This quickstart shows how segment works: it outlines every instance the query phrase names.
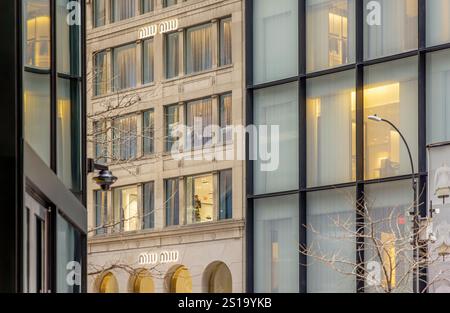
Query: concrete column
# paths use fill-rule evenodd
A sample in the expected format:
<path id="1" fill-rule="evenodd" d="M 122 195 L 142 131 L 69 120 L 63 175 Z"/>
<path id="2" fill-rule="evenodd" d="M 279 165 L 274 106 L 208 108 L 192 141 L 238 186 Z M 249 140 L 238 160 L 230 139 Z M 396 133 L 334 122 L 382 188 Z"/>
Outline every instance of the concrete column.
<path id="1" fill-rule="evenodd" d="M 138 87 L 142 85 L 143 83 L 143 78 L 142 80 L 143 75 L 142 71 L 143 65 L 143 41 L 141 40 L 137 40 L 136 43 L 136 87 Z"/>
<path id="2" fill-rule="evenodd" d="M 213 47 L 212 48 L 213 55 L 212 56 L 212 68 L 217 68 L 219 63 L 219 54 L 218 56 L 219 50 L 218 48 L 219 44 L 219 20 L 217 19 L 213 19 L 212 21 L 211 19 L 212 29 L 212 39 L 211 37 Z"/>

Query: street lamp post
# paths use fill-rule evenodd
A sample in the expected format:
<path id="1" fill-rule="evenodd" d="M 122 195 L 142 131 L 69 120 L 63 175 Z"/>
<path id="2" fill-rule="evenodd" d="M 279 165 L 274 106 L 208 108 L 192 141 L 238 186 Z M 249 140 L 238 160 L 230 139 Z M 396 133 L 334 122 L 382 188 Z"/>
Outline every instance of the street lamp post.
<path id="1" fill-rule="evenodd" d="M 419 233 L 420 221 L 418 215 L 417 188 L 417 181 L 415 176 L 415 172 L 413 159 L 410 148 L 405 138 L 400 130 L 393 123 L 386 119 L 380 117 L 375 114 L 375 115 L 368 116 L 368 119 L 377 122 L 384 122 L 388 124 L 399 134 L 407 149 L 410 161 L 413 193 L 414 200 L 413 203 L 413 211 L 409 213 L 414 216 L 413 223 L 414 230 L 413 243 L 414 250 L 413 251 L 414 255 L 414 259 L 417 263 L 414 273 L 414 284 L 413 286 L 414 292 L 419 292 L 419 274 L 420 272 L 418 259 L 419 253 L 418 248 L 419 250 Z"/>

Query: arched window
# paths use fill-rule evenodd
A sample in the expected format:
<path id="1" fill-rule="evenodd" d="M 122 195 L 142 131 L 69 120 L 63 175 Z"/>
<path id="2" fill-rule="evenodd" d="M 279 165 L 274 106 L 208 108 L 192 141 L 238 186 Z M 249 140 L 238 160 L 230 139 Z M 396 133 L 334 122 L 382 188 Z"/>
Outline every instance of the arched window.
<path id="1" fill-rule="evenodd" d="M 104 275 L 100 284 L 99 291 L 101 293 L 117 293 L 118 291 L 118 284 L 117 280 L 113 274 L 111 273 L 106 273 L 108 274 Z"/>
<path id="2" fill-rule="evenodd" d="M 205 271 L 206 287 L 209 293 L 232 293 L 232 276 L 230 271 L 226 264 L 222 262 L 214 262 L 207 267 Z"/>
<path id="3" fill-rule="evenodd" d="M 185 266 L 181 266 L 176 270 L 172 276 L 170 286 L 170 292 L 175 293 L 191 293 L 192 291 L 192 278 L 189 271 Z"/>
<path id="4" fill-rule="evenodd" d="M 135 277 L 133 285 L 133 292 L 138 293 L 154 293 L 155 291 L 154 282 L 149 272 L 145 270 L 143 270 L 138 273 Z"/>

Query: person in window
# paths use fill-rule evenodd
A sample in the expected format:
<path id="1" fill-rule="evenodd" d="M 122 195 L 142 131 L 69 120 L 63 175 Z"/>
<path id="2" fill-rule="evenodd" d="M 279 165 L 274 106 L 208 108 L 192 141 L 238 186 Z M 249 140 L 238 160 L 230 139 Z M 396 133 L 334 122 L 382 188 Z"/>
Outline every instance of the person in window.
<path id="1" fill-rule="evenodd" d="M 202 206 L 201 200 L 200 200 L 198 195 L 195 195 L 194 198 L 194 203 L 193 218 L 195 222 L 199 222 L 201 221 L 200 210 Z"/>

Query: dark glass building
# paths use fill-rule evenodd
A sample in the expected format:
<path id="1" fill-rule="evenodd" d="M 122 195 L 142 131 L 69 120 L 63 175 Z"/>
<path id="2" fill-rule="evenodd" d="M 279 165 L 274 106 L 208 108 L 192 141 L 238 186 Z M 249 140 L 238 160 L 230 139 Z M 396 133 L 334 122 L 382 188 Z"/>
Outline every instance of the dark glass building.
<path id="1" fill-rule="evenodd" d="M 87 222 L 85 204 L 86 169 L 85 160 L 85 97 L 84 16 L 85 0 L 2 0 L 0 4 L 0 32 L 4 41 L 0 49 L 2 105 L 0 111 L 1 196 L 4 202 L 0 227 L 0 292 L 81 292 L 85 290 L 86 262 L 86 240 Z"/>
<path id="2" fill-rule="evenodd" d="M 389 125 L 368 120 L 368 116 L 376 114 L 391 121 L 403 132 L 411 150 L 418 190 L 427 190 L 427 145 L 450 141 L 450 96 L 450 2 L 445 0 L 279 0 L 246 0 L 246 45 L 247 125 L 280 125 L 280 157 L 278 170 L 270 172 L 261 171 L 261 161 L 247 161 L 247 288 L 249 292 L 370 292 L 367 281 L 355 275 L 346 276 L 299 253 L 299 245 L 308 245 L 314 242 L 330 255 L 337 251 L 348 260 L 357 264 L 371 258 L 373 252 L 364 241 L 326 240 L 327 236 L 339 237 L 340 231 L 332 222 L 333 217 L 341 216 L 354 225 L 361 222 L 361 215 L 357 213 L 357 199 L 369 204 L 373 214 L 383 219 L 393 206 L 399 211 L 398 228 L 404 229 L 413 197 L 410 161 L 407 150 L 398 133 Z M 402 293 L 424 288 L 424 280 L 418 286 L 410 279 Z M 427 192 L 422 192 L 419 199 L 421 214 L 426 214 Z M 393 235 L 386 231 L 380 234 L 380 241 L 388 242 Z M 396 274 L 398 281 L 403 271 L 400 265 Z M 317 232 L 310 231 L 305 225 L 312 225 Z"/>

